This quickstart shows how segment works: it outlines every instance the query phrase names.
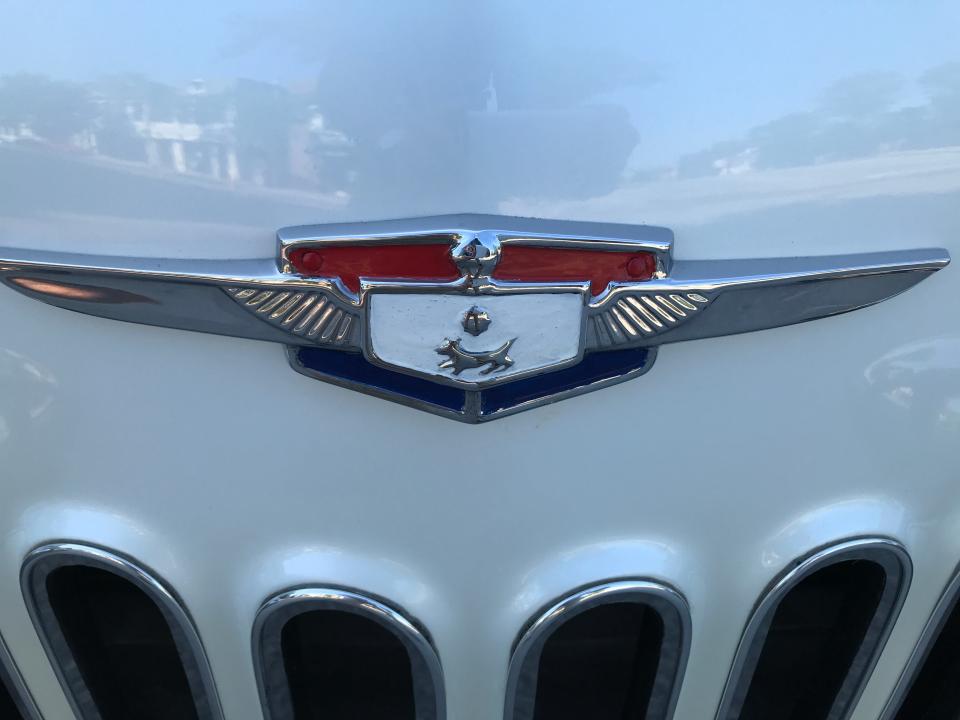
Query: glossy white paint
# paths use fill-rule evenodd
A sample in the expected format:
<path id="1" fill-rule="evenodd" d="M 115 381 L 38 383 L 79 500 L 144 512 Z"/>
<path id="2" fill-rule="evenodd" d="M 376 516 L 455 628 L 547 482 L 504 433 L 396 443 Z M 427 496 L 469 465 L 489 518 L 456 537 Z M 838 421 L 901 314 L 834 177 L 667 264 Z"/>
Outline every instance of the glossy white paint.
<path id="1" fill-rule="evenodd" d="M 372 293 L 369 298 L 370 352 L 382 362 L 430 377 L 441 377 L 478 387 L 498 382 L 502 379 L 568 363 L 580 355 L 583 331 L 584 290 L 578 289 L 570 292 L 522 294 L 499 296 L 438 295 L 434 293 Z M 462 371 L 455 377 L 452 369 L 439 367 L 446 357 L 438 354 L 438 348 L 444 340 L 459 341 L 462 349 L 474 353 L 489 353 L 510 343 L 509 357 L 514 361 L 511 366 L 490 372 L 490 365 Z M 474 305 L 486 311 L 491 321 L 489 328 L 477 337 L 464 331 L 463 319 Z"/>
<path id="2" fill-rule="evenodd" d="M 755 334 L 664 347 L 651 373 L 623 385 L 480 426 L 463 425 L 308 379 L 289 370 L 278 346 L 132 325 L 75 315 L 0 289 L 0 629 L 48 720 L 68 720 L 69 711 L 27 617 L 15 578 L 29 548 L 54 539 L 86 540 L 125 551 L 151 567 L 183 596 L 206 644 L 228 719 L 260 718 L 249 649 L 253 613 L 265 598 L 294 585 L 346 585 L 390 598 L 430 627 L 445 669 L 450 720 L 490 720 L 501 712 L 509 648 L 527 618 L 574 587 L 616 577 L 652 577 L 680 588 L 692 605 L 694 641 L 676 718 L 711 718 L 740 634 L 760 591 L 795 557 L 834 540 L 864 534 L 895 536 L 914 558 L 914 586 L 854 720 L 875 719 L 960 556 L 960 315 L 956 264 L 900 297 L 857 313 Z M 680 258 L 778 256 L 941 246 L 960 258 L 960 73 L 956 3 L 809 2 L 790 9 L 757 0 L 733 7 L 702 3 L 350 3 L 127 4 L 66 5 L 16 0 L 5 5 L 0 39 L 0 245 L 151 256 L 262 257 L 274 252 L 274 230 L 283 225 L 473 211 L 665 225 L 674 229 Z M 121 72 L 146 78 L 96 82 Z"/>

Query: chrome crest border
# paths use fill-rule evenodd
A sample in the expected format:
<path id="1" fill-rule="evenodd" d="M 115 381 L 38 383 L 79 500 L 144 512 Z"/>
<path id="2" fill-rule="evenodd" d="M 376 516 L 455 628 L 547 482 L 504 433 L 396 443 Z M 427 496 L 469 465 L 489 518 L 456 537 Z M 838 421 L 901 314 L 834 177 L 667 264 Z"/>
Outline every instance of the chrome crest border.
<path id="1" fill-rule="evenodd" d="M 0 637 L 0 681 L 5 687 L 17 709 L 25 720 L 42 720 L 40 713 L 33 698 L 22 677 L 2 637 Z"/>
<path id="2" fill-rule="evenodd" d="M 958 568 L 941 595 L 930 617 L 925 625 L 920 637 L 897 683 L 880 716 L 880 720 L 893 720 L 899 711 L 934 645 L 937 641 L 948 618 L 960 601 L 960 568 Z"/>
<path id="3" fill-rule="evenodd" d="M 130 581 L 154 601 L 167 622 L 186 676 L 200 720 L 224 720 L 212 673 L 200 638 L 190 616 L 176 594 L 154 575 L 138 563 L 116 552 L 95 546 L 70 542 L 60 542 L 39 546 L 28 554 L 21 569 L 21 587 L 31 617 L 48 657 L 76 715 L 83 720 L 100 720 L 101 716 L 75 662 L 46 594 L 46 579 L 57 568 L 72 566 L 87 566 L 107 571 Z"/>
<path id="4" fill-rule="evenodd" d="M 862 642 L 839 689 L 836 699 L 825 720 L 846 720 L 852 715 L 891 632 L 907 594 L 912 576 L 912 563 L 904 547 L 893 539 L 879 537 L 869 537 L 848 540 L 822 548 L 793 563 L 770 585 L 757 604 L 747 624 L 737 650 L 717 714 L 717 720 L 734 720 L 738 718 L 764 644 L 770 623 L 781 601 L 788 592 L 812 573 L 839 562 L 861 559 L 877 563 L 885 570 L 885 584 L 875 613 L 867 629 Z"/>
<path id="5" fill-rule="evenodd" d="M 585 301 L 588 296 L 589 283 L 519 283 L 490 279 L 474 294 L 469 295 L 481 301 L 483 297 L 534 294 L 578 293 Z M 366 281 L 362 283 L 361 304 L 365 304 L 367 295 L 372 292 L 400 294 L 428 292 L 436 294 L 465 295 L 466 286 L 463 278 L 449 283 Z M 579 364 L 583 360 L 586 350 L 586 329 L 588 318 L 585 311 L 581 318 L 578 352 L 575 356 L 562 362 L 501 378 L 493 375 L 477 390 L 463 390 L 467 392 L 481 392 L 496 385 L 505 385 L 528 377 L 550 373 Z M 371 325 L 367 321 L 363 338 L 363 355 L 371 362 L 389 371 L 417 377 L 421 374 L 382 361 L 373 349 L 371 338 Z M 439 376 L 430 378 L 429 382 L 462 388 L 462 383 L 453 378 Z"/>
<path id="6" fill-rule="evenodd" d="M 258 611 L 254 624 L 252 640 L 254 664 L 264 717 L 268 720 L 293 720 L 294 714 L 281 649 L 281 630 L 289 619 L 308 612 L 329 610 L 356 614 L 375 622 L 391 632 L 404 646 L 410 659 L 417 720 L 444 720 L 446 716 L 444 680 L 439 657 L 427 635 L 403 614 L 382 601 L 356 591 L 325 587 L 313 587 L 288 590 L 267 600 Z"/>
<path id="7" fill-rule="evenodd" d="M 636 580 L 611 581 L 582 589 L 554 604 L 537 616 L 521 634 L 515 644 L 509 667 L 503 720 L 531 720 L 534 716 L 539 664 L 542 651 L 551 634 L 572 617 L 599 606 L 616 603 L 635 603 L 649 606 L 659 614 L 664 624 L 664 632 L 656 678 L 645 718 L 649 720 L 669 720 L 672 716 L 678 699 L 691 642 L 691 621 L 688 603 L 680 593 L 667 585 L 651 580 Z"/>

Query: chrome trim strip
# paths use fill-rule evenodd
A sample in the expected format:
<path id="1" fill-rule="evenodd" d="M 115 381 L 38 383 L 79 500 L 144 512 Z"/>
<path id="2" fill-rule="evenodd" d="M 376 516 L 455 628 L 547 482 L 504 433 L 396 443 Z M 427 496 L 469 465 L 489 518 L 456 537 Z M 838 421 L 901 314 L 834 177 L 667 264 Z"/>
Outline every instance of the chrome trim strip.
<path id="1" fill-rule="evenodd" d="M 546 642 L 555 630 L 572 617 L 601 605 L 616 603 L 635 603 L 649 606 L 658 612 L 665 626 L 657 674 L 646 716 L 647 720 L 667 720 L 673 716 L 690 647 L 691 625 L 689 606 L 681 594 L 667 585 L 648 580 L 619 580 L 605 583 L 580 590 L 552 605 L 533 620 L 517 640 L 510 662 L 506 693 L 504 715 L 505 720 L 532 720 L 535 715 L 535 704 L 540 657 Z"/>
<path id="2" fill-rule="evenodd" d="M 280 256 L 285 261 L 292 248 L 321 241 L 326 244 L 405 243 L 455 241 L 463 235 L 475 234 L 495 228 L 501 243 L 603 249 L 617 251 L 648 251 L 659 255 L 670 253 L 673 243 L 673 231 L 663 227 L 614 223 L 559 220 L 478 214 L 452 214 L 435 216 L 405 218 L 381 221 L 294 226 L 281 228 L 277 234 Z"/>
<path id="3" fill-rule="evenodd" d="M 21 570 L 21 588 L 32 620 L 50 661 L 76 715 L 80 720 L 101 720 L 101 715 L 72 655 L 49 601 L 46 589 L 47 577 L 60 567 L 86 566 L 108 571 L 134 584 L 154 601 L 167 622 L 181 660 L 200 720 L 223 720 L 223 715 L 211 670 L 201 640 L 189 615 L 174 591 L 138 563 L 113 551 L 80 543 L 58 542 L 37 547 L 27 555 Z"/>
<path id="4" fill-rule="evenodd" d="M 893 720 L 907 696 L 934 645 L 937 641 L 947 620 L 960 601 L 960 568 L 958 568 L 941 595 L 930 617 L 925 625 L 920 637 L 897 683 L 880 716 L 880 720 Z"/>
<path id="5" fill-rule="evenodd" d="M 294 720 L 292 701 L 283 662 L 281 642 L 281 632 L 287 621 L 298 615 L 317 610 L 329 610 L 356 614 L 375 622 L 391 632 L 406 649 L 410 660 L 417 720 L 444 720 L 446 716 L 444 682 L 442 668 L 438 655 L 427 635 L 402 613 L 381 601 L 355 591 L 336 588 L 323 587 L 293 589 L 270 598 L 259 609 L 254 623 L 252 639 L 254 665 L 265 720 Z"/>
<path id="6" fill-rule="evenodd" d="M 0 679 L 12 699 L 15 706 L 25 720 L 43 720 L 32 696 L 23 679 L 2 637 L 0 637 Z"/>
<path id="7" fill-rule="evenodd" d="M 804 558 L 797 560 L 776 579 L 761 598 L 749 619 L 738 647 L 717 714 L 717 720 L 736 720 L 739 715 L 776 610 L 787 593 L 812 573 L 839 562 L 859 559 L 873 562 L 885 569 L 886 581 L 878 606 L 834 702 L 825 720 L 847 720 L 852 714 L 877 662 L 902 606 L 912 577 L 912 564 L 904 546 L 889 538 L 861 538 L 849 540 L 823 548 Z"/>

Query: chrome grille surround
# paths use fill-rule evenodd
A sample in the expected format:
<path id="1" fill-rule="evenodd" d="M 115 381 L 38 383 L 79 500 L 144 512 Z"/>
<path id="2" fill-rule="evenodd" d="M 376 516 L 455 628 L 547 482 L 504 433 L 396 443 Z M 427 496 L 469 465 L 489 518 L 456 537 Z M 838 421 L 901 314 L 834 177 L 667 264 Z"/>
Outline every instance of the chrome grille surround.
<path id="1" fill-rule="evenodd" d="M 853 712 L 896 621 L 910 585 L 912 574 L 912 563 L 904 547 L 894 540 L 886 538 L 859 538 L 832 544 L 794 562 L 768 588 L 757 604 L 748 622 L 738 647 L 717 714 L 717 720 L 734 720 L 738 717 L 763 648 L 769 626 L 781 600 L 804 579 L 819 570 L 839 562 L 851 560 L 867 560 L 882 566 L 886 575 L 884 589 L 873 618 L 830 710 L 826 720 L 847 720 Z"/>
<path id="2" fill-rule="evenodd" d="M 549 637 L 567 620 L 593 608 L 612 603 L 635 603 L 649 606 L 659 614 L 663 623 L 663 638 L 658 669 L 646 716 L 650 720 L 667 720 L 671 718 L 678 698 L 689 650 L 691 634 L 691 621 L 688 603 L 680 593 L 667 585 L 651 580 L 638 580 L 611 581 L 582 589 L 556 603 L 537 616 L 522 633 L 515 644 L 509 667 L 504 714 L 505 720 L 533 720 L 535 707 L 538 669 L 541 653 Z"/>
<path id="3" fill-rule="evenodd" d="M 39 546 L 28 554 L 21 569 L 21 588 L 32 620 L 54 670 L 77 717 L 83 720 L 101 720 L 101 715 L 76 663 L 47 596 L 46 581 L 51 572 L 63 567 L 85 566 L 108 571 L 132 583 L 154 602 L 167 622 L 191 690 L 198 718 L 202 720 L 223 720 L 223 714 L 210 667 L 202 643 L 191 618 L 176 594 L 154 575 L 131 559 L 107 549 L 78 543 L 61 542 Z"/>
<path id="4" fill-rule="evenodd" d="M 281 632 L 287 621 L 300 614 L 320 610 L 337 611 L 359 615 L 380 625 L 392 633 L 406 649 L 410 661 L 417 720 L 446 720 L 445 688 L 440 660 L 428 636 L 401 612 L 370 596 L 355 591 L 328 587 L 291 589 L 267 600 L 258 611 L 254 624 L 252 641 L 255 670 L 265 720 L 294 720 L 293 706 L 282 655 Z"/>

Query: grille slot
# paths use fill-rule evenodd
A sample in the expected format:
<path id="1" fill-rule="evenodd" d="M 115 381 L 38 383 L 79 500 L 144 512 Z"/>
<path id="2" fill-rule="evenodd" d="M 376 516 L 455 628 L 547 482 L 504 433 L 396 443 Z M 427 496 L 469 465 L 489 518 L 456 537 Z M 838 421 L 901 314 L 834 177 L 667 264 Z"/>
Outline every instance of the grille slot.
<path id="1" fill-rule="evenodd" d="M 22 576 L 25 597 L 44 645 L 77 716 L 83 720 L 220 720 L 222 716 L 202 647 L 191 622 L 171 592 L 131 561 L 104 550 L 79 545 L 59 544 L 40 548 L 29 555 Z"/>
<path id="2" fill-rule="evenodd" d="M 910 579 L 910 561 L 901 547 L 887 540 L 855 540 L 829 548 L 799 562 L 775 584 L 758 606 L 745 631 L 718 715 L 721 720 L 763 720 L 774 717 L 786 720 L 843 720 L 851 715 L 900 608 Z"/>
<path id="3" fill-rule="evenodd" d="M 547 609 L 518 640 L 510 665 L 505 716 L 508 720 L 570 720 L 588 717 L 594 720 L 664 720 L 672 716 L 689 644 L 689 612 L 683 597 L 668 587 L 645 581 L 618 581 L 583 590 Z"/>
<path id="4" fill-rule="evenodd" d="M 281 632 L 281 647 L 295 718 L 356 716 L 376 720 L 391 718 L 413 720 L 415 713 L 410 662 L 402 643 L 384 627 L 360 616 L 338 611 L 313 611 L 291 618 Z"/>
<path id="5" fill-rule="evenodd" d="M 302 589 L 285 593 L 266 602 L 258 615 L 254 631 L 255 659 L 265 717 L 269 720 L 309 720 L 320 717 L 361 717 L 365 720 L 442 720 L 445 716 L 443 679 L 439 660 L 427 637 L 399 612 L 372 598 L 349 591 L 334 589 Z"/>
<path id="6" fill-rule="evenodd" d="M 960 674 L 960 573 L 953 579 L 940 600 L 883 715 L 883 720 L 956 720 L 960 715 L 960 685 L 956 682 Z"/>
<path id="7" fill-rule="evenodd" d="M 586 717 L 615 719 L 644 717 L 651 695 L 663 638 L 663 623 L 658 613 L 648 606 L 635 603 L 616 603 L 599 607 L 572 618 L 553 633 L 544 645 L 540 661 L 534 716 L 535 720 L 561 720 Z"/>

